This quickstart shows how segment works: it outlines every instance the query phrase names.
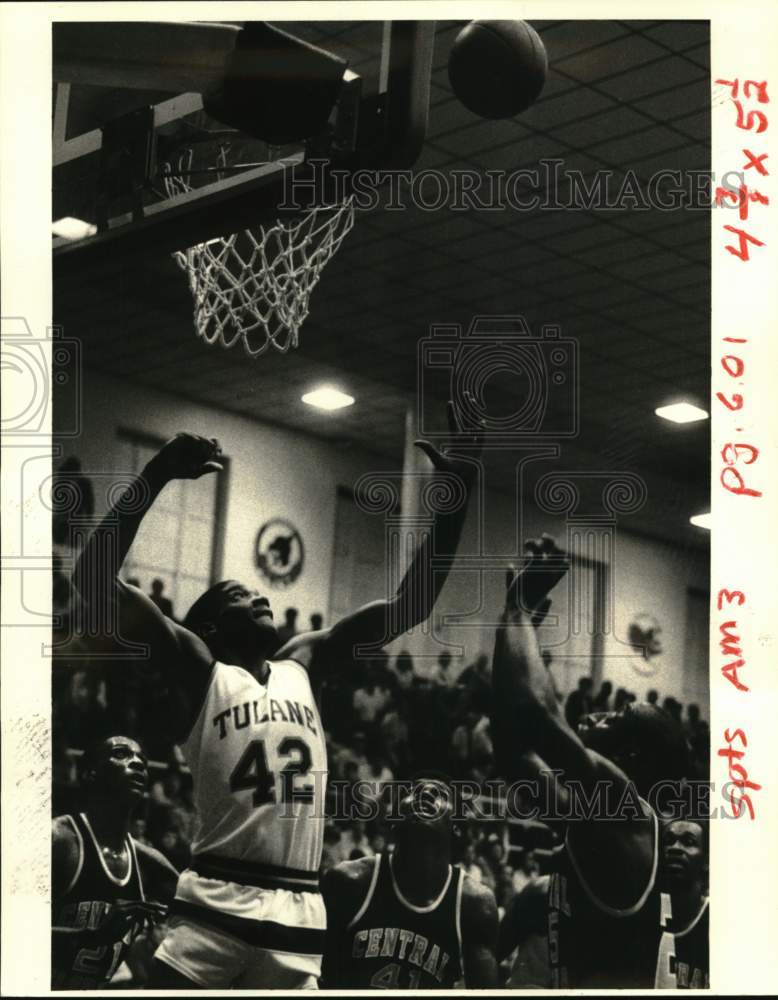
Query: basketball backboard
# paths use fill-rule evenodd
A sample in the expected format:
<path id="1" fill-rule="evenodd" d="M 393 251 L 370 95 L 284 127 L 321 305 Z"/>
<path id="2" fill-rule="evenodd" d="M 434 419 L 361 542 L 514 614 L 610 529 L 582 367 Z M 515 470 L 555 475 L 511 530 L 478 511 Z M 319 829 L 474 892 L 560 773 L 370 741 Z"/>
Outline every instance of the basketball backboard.
<path id="1" fill-rule="evenodd" d="M 412 164 L 421 150 L 426 130 L 434 22 L 366 22 L 362 48 L 339 45 L 337 22 L 294 22 L 279 26 L 303 47 L 303 67 L 312 45 L 343 67 L 336 99 L 328 118 L 316 134 L 280 146 L 214 116 L 214 100 L 240 53 L 244 56 L 242 76 L 250 81 L 252 64 L 259 70 L 263 57 L 253 50 L 247 67 L 244 49 L 248 31 L 263 23 L 64 21 L 53 25 L 53 253 L 57 270 L 95 265 L 106 255 L 169 253 L 278 217 L 278 206 L 293 179 L 314 178 L 311 159 L 323 159 L 342 169 Z M 267 59 L 281 58 L 270 44 Z M 226 164 L 220 152 L 230 149 Z"/>

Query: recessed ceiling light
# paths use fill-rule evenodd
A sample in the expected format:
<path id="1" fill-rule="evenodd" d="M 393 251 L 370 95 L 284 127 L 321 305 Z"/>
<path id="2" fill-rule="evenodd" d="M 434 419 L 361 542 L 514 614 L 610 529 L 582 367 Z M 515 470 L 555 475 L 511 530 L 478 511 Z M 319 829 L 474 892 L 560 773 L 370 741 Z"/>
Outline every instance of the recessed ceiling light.
<path id="1" fill-rule="evenodd" d="M 72 217 L 64 217 L 52 223 L 52 231 L 54 235 L 70 240 L 78 240 L 97 234 L 97 227 L 85 221 Z"/>
<path id="2" fill-rule="evenodd" d="M 710 531 L 712 527 L 712 513 L 702 513 L 704 514 L 695 515 L 690 517 L 690 523 L 696 526 Z"/>
<path id="3" fill-rule="evenodd" d="M 683 424 L 707 419 L 709 415 L 706 411 L 694 405 L 687 402 L 682 402 L 655 409 L 655 413 L 662 418 L 676 423 Z"/>
<path id="4" fill-rule="evenodd" d="M 302 401 L 310 406 L 329 411 L 337 410 L 351 405 L 355 402 L 355 398 L 330 386 L 323 386 L 302 396 Z"/>

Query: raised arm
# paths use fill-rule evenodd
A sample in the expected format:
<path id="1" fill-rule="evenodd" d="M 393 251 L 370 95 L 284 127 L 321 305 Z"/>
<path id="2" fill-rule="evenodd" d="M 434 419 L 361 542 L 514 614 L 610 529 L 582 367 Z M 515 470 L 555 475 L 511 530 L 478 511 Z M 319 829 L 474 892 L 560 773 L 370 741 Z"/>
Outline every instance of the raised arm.
<path id="1" fill-rule="evenodd" d="M 116 502 L 86 543 L 75 568 L 73 582 L 82 598 L 86 638 L 99 645 L 121 641 L 147 646 L 149 655 L 165 669 L 183 691 L 196 702 L 210 675 L 212 658 L 205 644 L 195 635 L 168 619 L 148 597 L 120 579 L 119 572 L 145 515 L 166 485 L 174 479 L 195 479 L 205 474 L 220 470 L 218 442 L 188 434 L 179 434 L 166 444 Z"/>
<path id="2" fill-rule="evenodd" d="M 546 536 L 540 541 L 527 544 L 529 556 L 520 573 L 509 573 L 505 608 L 496 637 L 493 668 L 493 727 L 499 766 L 504 777 L 511 781 L 527 768 L 527 753 L 539 756 L 548 767 L 559 774 L 558 780 L 570 791 L 574 788 L 588 798 L 599 788 L 607 791 L 606 803 L 619 803 L 625 792 L 635 790 L 624 772 L 611 760 L 586 747 L 578 735 L 568 726 L 554 693 L 552 682 L 540 657 L 534 621 L 547 609 L 548 593 L 565 574 L 569 563 L 553 541 Z M 573 850 L 582 871 L 602 897 L 618 908 L 632 903 L 652 880 L 655 857 L 655 827 L 651 818 L 641 816 L 631 823 L 596 812 L 570 816 L 568 826 L 568 849 Z"/>
<path id="3" fill-rule="evenodd" d="M 445 455 L 427 441 L 419 440 L 414 444 L 428 456 L 438 474 L 457 477 L 465 488 L 465 501 L 455 509 L 437 515 L 431 532 L 417 550 L 395 596 L 366 604 L 334 625 L 331 629 L 298 637 L 290 641 L 279 654 L 299 658 L 307 665 L 325 665 L 352 655 L 359 646 L 381 646 L 389 643 L 415 626 L 428 619 L 445 583 L 458 546 L 467 510 L 469 496 L 477 477 L 483 434 L 481 430 L 470 435 L 462 435 L 456 427 L 453 404 L 448 403 L 448 415 L 450 432 L 471 445 L 467 455 L 457 455 L 450 449 Z M 433 570 L 433 555 L 438 564 Z"/>
<path id="4" fill-rule="evenodd" d="M 525 754 L 538 754 L 550 767 L 564 772 L 565 779 L 588 783 L 597 780 L 599 765 L 567 724 L 555 695 L 552 680 L 540 656 L 536 631 L 550 604 L 548 593 L 567 572 L 568 561 L 552 540 L 545 535 L 541 541 L 527 543 L 528 557 L 520 572 L 508 574 L 505 608 L 496 634 L 492 676 L 493 692 L 492 721 L 498 758 L 505 777 L 522 776 L 526 765 Z"/>

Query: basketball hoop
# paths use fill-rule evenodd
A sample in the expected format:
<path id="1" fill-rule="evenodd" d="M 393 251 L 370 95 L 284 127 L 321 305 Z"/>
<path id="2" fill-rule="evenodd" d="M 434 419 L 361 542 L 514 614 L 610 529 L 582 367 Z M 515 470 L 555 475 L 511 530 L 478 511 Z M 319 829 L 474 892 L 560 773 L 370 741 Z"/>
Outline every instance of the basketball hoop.
<path id="1" fill-rule="evenodd" d="M 282 353 L 298 346 L 299 332 L 309 313 L 310 297 L 324 269 L 354 225 L 355 213 L 353 195 L 336 204 L 309 209 L 294 222 L 279 221 L 269 226 L 259 225 L 176 252 L 174 258 L 187 275 L 193 300 L 196 334 L 209 344 L 228 349 L 241 341 L 248 356 L 258 357 L 271 346 Z M 193 150 L 189 149 L 181 158 L 175 171 L 169 166 L 164 182 L 168 196 L 173 197 L 191 191 L 192 187 L 186 177 L 192 174 Z M 227 150 L 221 147 L 216 167 L 227 170 Z"/>

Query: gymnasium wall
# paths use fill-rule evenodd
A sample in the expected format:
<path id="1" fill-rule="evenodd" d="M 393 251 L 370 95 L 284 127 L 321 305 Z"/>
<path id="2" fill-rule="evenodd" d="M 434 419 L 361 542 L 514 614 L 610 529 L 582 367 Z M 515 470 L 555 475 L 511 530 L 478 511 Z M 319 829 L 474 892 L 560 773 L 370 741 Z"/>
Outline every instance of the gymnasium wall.
<path id="1" fill-rule="evenodd" d="M 223 576 L 253 582 L 270 597 L 279 622 L 287 605 L 300 609 L 299 627 L 306 627 L 311 612 L 327 614 L 331 606 L 333 559 L 339 581 L 336 607 L 355 606 L 385 593 L 383 518 L 360 512 L 338 488 L 350 489 L 364 472 L 388 469 L 390 461 L 352 448 L 342 450 L 316 438 L 251 421 L 90 371 L 83 381 L 85 432 L 66 447 L 62 455 L 76 454 L 85 472 L 120 471 L 119 429 L 166 439 L 181 430 L 218 438 L 231 461 L 225 520 Z M 702 620 L 705 602 L 689 601 L 688 588 L 707 588 L 707 551 L 683 549 L 619 530 L 612 569 L 613 631 L 605 640 L 601 675 L 643 697 L 650 686 L 680 699 L 707 704 L 707 627 Z M 485 573 L 482 593 L 475 572 L 453 571 L 438 604 L 431 627 L 396 642 L 390 651 L 406 648 L 413 653 L 420 673 L 431 668 L 443 644 L 436 636 L 443 636 L 455 656 L 452 673 L 481 653 L 491 653 L 492 628 L 503 598 L 504 571 Z M 590 620 L 593 573 L 584 570 L 571 581 L 571 599 L 583 601 L 583 632 L 569 635 L 567 594 L 561 585 L 553 597 L 559 623 L 545 633 L 552 652 L 552 669 L 559 689 L 566 692 L 590 666 L 591 642 L 585 621 Z M 297 527 L 305 543 L 306 559 L 301 577 L 288 588 L 269 590 L 254 565 L 254 544 L 259 527 L 271 517 L 285 517 Z M 507 495 L 495 493 L 486 496 L 484 550 L 495 555 L 513 552 L 518 533 L 515 505 Z M 628 627 L 636 614 L 649 615 L 661 625 L 661 653 L 646 663 L 626 644 Z M 547 531 L 564 540 L 566 527 L 527 505 L 523 512 L 522 536 L 532 536 Z M 469 513 L 460 552 L 473 555 L 478 553 L 478 510 Z M 690 607 L 695 620 L 687 621 Z"/>

